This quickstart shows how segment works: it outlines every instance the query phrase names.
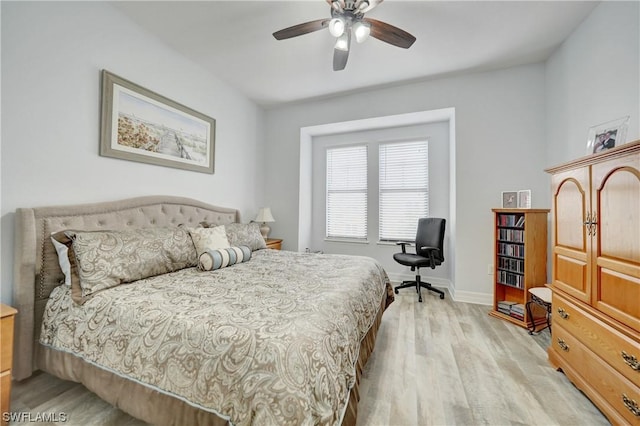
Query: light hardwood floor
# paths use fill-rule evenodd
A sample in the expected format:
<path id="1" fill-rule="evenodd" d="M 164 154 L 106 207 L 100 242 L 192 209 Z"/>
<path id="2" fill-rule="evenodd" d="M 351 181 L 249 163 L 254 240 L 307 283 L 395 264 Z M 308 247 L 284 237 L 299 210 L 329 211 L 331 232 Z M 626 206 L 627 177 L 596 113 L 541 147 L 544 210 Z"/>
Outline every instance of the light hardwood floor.
<path id="1" fill-rule="evenodd" d="M 487 315 L 489 307 L 452 301 L 448 295 L 443 301 L 435 295 L 423 292 L 424 303 L 418 303 L 415 293 L 405 288 L 384 315 L 375 349 L 365 369 L 361 385 L 358 426 L 379 425 L 603 425 L 610 424 L 593 404 L 559 372 L 548 365 L 546 353 L 538 342 L 545 340 L 531 336 L 523 329 Z M 66 425 L 139 425 L 144 424 L 107 404 L 78 384 L 62 381 L 47 374 L 42 373 L 13 386 L 12 412 L 65 412 L 68 418 Z"/>

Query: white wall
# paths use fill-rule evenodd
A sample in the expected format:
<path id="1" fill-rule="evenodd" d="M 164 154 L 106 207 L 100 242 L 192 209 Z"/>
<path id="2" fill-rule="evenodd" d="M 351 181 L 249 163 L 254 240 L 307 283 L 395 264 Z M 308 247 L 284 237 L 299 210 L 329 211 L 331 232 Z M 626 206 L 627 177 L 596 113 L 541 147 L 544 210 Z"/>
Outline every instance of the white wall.
<path id="1" fill-rule="evenodd" d="M 12 302 L 12 281 L 13 213 L 16 208 L 113 200 L 135 196 L 158 194 L 187 196 L 218 205 L 239 208 L 245 221 L 253 217 L 262 201 L 262 179 L 265 163 L 261 161 L 264 112 L 232 88 L 159 42 L 106 3 L 90 2 L 2 2 L 2 124 L 1 187 L 2 243 L 1 300 L 7 304 Z M 99 156 L 100 69 L 105 69 L 212 117 L 217 120 L 215 175 L 206 174 L 103 157 Z"/>
<path id="2" fill-rule="evenodd" d="M 586 155 L 586 144 L 589 127 L 628 115 L 630 120 L 626 141 L 640 140 L 640 2 L 602 2 L 571 35 L 546 63 L 546 107 L 548 166 L 559 164 Z"/>
<path id="3" fill-rule="evenodd" d="M 451 243 L 455 245 L 456 260 L 454 272 L 456 299 L 490 303 L 492 296 L 492 282 L 486 267 L 492 262 L 492 241 L 493 237 L 491 208 L 500 206 L 500 191 L 512 189 L 532 189 L 533 207 L 548 207 L 549 192 L 546 178 L 543 170 L 546 158 L 544 138 L 544 64 L 537 64 L 484 73 L 441 79 L 286 106 L 266 111 L 266 160 L 269 166 L 266 172 L 265 202 L 271 206 L 277 221 L 272 226 L 272 235 L 284 238 L 285 249 L 297 249 L 300 131 L 302 127 L 382 116 L 455 107 L 456 119 L 456 235 Z"/>

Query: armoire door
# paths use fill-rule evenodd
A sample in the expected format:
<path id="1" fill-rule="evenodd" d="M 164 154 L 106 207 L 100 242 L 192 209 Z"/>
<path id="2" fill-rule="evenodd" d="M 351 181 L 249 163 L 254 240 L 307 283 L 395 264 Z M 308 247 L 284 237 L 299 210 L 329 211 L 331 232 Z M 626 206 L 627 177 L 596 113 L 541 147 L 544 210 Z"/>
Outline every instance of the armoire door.
<path id="1" fill-rule="evenodd" d="M 592 291 L 592 306 L 640 332 L 640 153 L 592 165 L 592 211 L 596 215 L 592 222 L 594 245 L 591 261 L 591 272 L 594 277 Z"/>
<path id="2" fill-rule="evenodd" d="M 552 236 L 553 246 L 552 258 L 553 268 L 553 286 L 589 304 L 591 296 L 591 272 L 588 266 L 588 253 L 590 249 L 591 241 L 588 227 L 584 224 L 590 220 L 590 180 L 589 167 L 583 167 L 554 175 L 552 179 L 553 204 L 552 208 L 553 220 Z"/>

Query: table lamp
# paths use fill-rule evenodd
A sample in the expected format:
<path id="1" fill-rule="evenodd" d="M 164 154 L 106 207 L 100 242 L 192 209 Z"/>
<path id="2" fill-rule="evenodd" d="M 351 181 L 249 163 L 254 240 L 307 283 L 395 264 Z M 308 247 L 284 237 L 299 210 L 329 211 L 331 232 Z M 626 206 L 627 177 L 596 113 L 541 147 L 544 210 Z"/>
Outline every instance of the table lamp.
<path id="1" fill-rule="evenodd" d="M 272 215 L 271 211 L 269 207 L 264 207 L 259 209 L 258 213 L 255 219 L 255 222 L 261 222 L 260 231 L 264 239 L 267 240 L 269 232 L 270 232 L 270 228 L 267 224 L 267 222 L 276 222 Z"/>

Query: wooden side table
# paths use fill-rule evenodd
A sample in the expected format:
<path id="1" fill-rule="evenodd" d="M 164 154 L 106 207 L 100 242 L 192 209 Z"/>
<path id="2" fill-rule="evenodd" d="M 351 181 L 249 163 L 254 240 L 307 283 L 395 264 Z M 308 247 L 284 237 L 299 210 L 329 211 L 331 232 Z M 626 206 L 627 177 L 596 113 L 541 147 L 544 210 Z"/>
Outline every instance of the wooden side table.
<path id="1" fill-rule="evenodd" d="M 9 412 L 11 384 L 11 376 L 13 349 L 14 319 L 17 310 L 4 304 L 0 304 L 0 396 L 0 422 L 3 426 L 7 424 L 4 420 L 4 413 Z"/>
<path id="2" fill-rule="evenodd" d="M 282 242 L 283 240 L 281 239 L 267 238 L 266 241 L 267 248 L 270 249 L 281 250 Z"/>

